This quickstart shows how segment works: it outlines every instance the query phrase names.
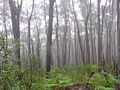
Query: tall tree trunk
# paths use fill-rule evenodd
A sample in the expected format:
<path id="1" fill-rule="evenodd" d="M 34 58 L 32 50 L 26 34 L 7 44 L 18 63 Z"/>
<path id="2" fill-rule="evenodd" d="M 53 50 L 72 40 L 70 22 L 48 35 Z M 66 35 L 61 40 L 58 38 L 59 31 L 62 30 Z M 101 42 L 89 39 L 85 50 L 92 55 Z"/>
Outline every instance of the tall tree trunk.
<path id="1" fill-rule="evenodd" d="M 98 3 L 97 7 L 98 5 L 97 10 L 98 10 L 97 14 L 98 26 L 98 64 L 100 65 L 102 58 L 102 49 L 101 51 L 102 47 L 101 37 L 102 39 L 101 34 L 101 30 L 100 25 L 101 27 L 100 22 L 100 4 L 101 0 L 98 0 L 97 5 Z"/>
<path id="2" fill-rule="evenodd" d="M 80 34 L 79 25 L 76 14 L 74 8 L 74 4 L 73 0 L 72 1 L 73 13 L 75 18 L 77 29 L 78 38 L 80 46 L 82 59 L 83 63 L 84 64 L 85 64 L 84 51 L 83 52 L 82 40 Z"/>
<path id="3" fill-rule="evenodd" d="M 93 61 L 91 61 L 94 65 L 95 63 L 94 59 L 95 61 L 94 54 L 95 54 L 93 44 L 93 40 L 94 42 L 93 37 L 93 30 L 92 25 L 93 27 L 92 23 L 93 25 L 92 20 L 92 13 L 91 0 L 90 1 L 90 7 L 89 5 L 90 9 L 89 8 L 90 12 L 89 10 L 90 14 L 90 17 L 89 15 L 90 19 L 90 27 L 89 32 L 90 30 L 90 37 L 91 41 L 90 39 L 91 47 L 91 60 Z"/>
<path id="4" fill-rule="evenodd" d="M 47 17 L 46 12 L 46 0 L 44 0 L 44 17 L 45 29 L 47 35 L 47 22 L 46 15 Z"/>
<path id="5" fill-rule="evenodd" d="M 104 21 L 106 7 L 107 5 L 107 0 L 106 1 L 104 8 L 103 6 L 102 14 L 102 18 L 101 31 L 101 44 L 102 42 L 102 38 L 104 27 L 104 23 L 105 19 Z M 106 38 L 106 52 L 107 50 L 106 55 L 106 62 L 108 59 L 108 52 L 107 54 L 108 50 L 107 52 L 108 48 L 108 36 Z M 106 26 L 106 31 L 107 35 L 108 35 L 107 31 L 108 32 L 107 24 Z"/>
<path id="6" fill-rule="evenodd" d="M 53 8 L 55 0 L 49 0 L 49 25 L 47 34 L 47 38 L 46 49 L 46 68 L 47 72 L 49 72 L 51 68 L 51 64 L 52 58 L 51 52 L 52 40 L 52 31 L 53 27 L 52 29 L 53 23 Z"/>
<path id="7" fill-rule="evenodd" d="M 14 38 L 15 44 L 15 55 L 18 60 L 18 65 L 21 66 L 20 57 L 20 26 L 19 28 L 20 24 L 20 19 L 19 21 L 20 17 L 20 16 L 22 5 L 23 0 L 21 0 L 20 6 L 18 3 L 17 7 L 15 1 L 11 0 L 9 0 L 9 2 L 11 14 L 12 25 Z"/>
<path id="8" fill-rule="evenodd" d="M 59 38 L 58 33 L 59 22 L 58 19 L 58 12 L 57 1 L 56 4 L 56 19 L 57 23 L 56 30 L 56 39 L 57 51 L 57 57 L 58 67 L 60 67 L 60 56 L 59 51 L 60 53 L 59 48 L 59 40 L 58 36 Z"/>
<path id="9" fill-rule="evenodd" d="M 71 64 L 69 63 L 71 60 L 71 32 L 70 21 L 69 22 L 69 37 L 68 50 L 68 64 Z"/>
<path id="10" fill-rule="evenodd" d="M 32 55 L 31 54 L 31 21 L 33 12 L 34 6 L 34 0 L 33 0 L 32 9 L 29 17 L 28 18 L 28 53 L 29 55 L 28 56 Z"/>
<path id="11" fill-rule="evenodd" d="M 77 57 L 77 37 L 76 33 L 77 35 L 76 30 L 75 19 L 74 21 L 74 55 L 76 63 L 76 65 L 78 65 L 79 61 Z"/>
<path id="12" fill-rule="evenodd" d="M 117 34 L 118 38 L 117 36 L 118 42 L 118 62 L 120 67 L 120 0 L 117 0 Z"/>
<path id="13" fill-rule="evenodd" d="M 90 38 L 89 42 L 90 42 L 89 48 L 90 52 L 89 50 L 90 54 L 90 60 L 91 58 L 90 63 L 92 63 L 94 62 L 93 51 L 93 45 L 92 40 L 93 42 L 92 35 L 92 13 L 91 0 L 90 0 L 89 7 L 89 26 L 90 24 L 89 30 L 90 34 Z"/>
<path id="14" fill-rule="evenodd" d="M 32 9 L 29 17 L 28 18 L 28 54 L 29 58 L 30 70 L 31 70 L 30 73 L 31 73 L 30 76 L 31 77 L 29 89 L 30 90 L 32 89 L 32 69 L 33 71 L 32 67 L 33 68 L 32 64 L 32 60 L 31 59 L 33 58 L 29 57 L 32 55 L 30 54 L 34 55 L 34 51 L 33 40 L 31 38 L 31 21 L 34 8 L 34 0 L 33 0 Z"/>
<path id="15" fill-rule="evenodd" d="M 36 22 L 37 35 L 37 51 L 36 49 L 37 53 L 37 57 L 39 61 L 40 59 L 40 58 L 41 54 L 40 56 L 41 50 L 41 43 L 40 36 L 40 32 L 38 27 L 39 27 Z M 41 66 L 41 60 L 39 65 Z"/>
<path id="16" fill-rule="evenodd" d="M 114 11 L 113 13 L 114 9 L 114 1 L 112 0 L 112 10 L 109 10 L 109 11 L 111 15 L 109 19 L 110 24 L 109 25 L 109 59 L 111 65 L 112 63 L 112 35 L 113 23 L 113 19 L 114 15 L 113 17 Z"/>
<path id="17" fill-rule="evenodd" d="M 108 43 L 109 35 L 108 37 L 109 30 L 107 24 L 106 26 L 106 63 L 108 63 L 109 53 L 109 43 L 108 45 L 109 41 Z"/>
<path id="18" fill-rule="evenodd" d="M 8 33 L 6 21 L 6 10 L 5 12 L 6 4 L 4 0 L 3 2 L 3 25 L 5 32 L 5 50 L 9 49 L 8 48 Z M 5 54 L 5 59 L 7 56 L 5 52 Z"/>
<path id="19" fill-rule="evenodd" d="M 85 32 L 86 44 L 86 64 L 89 64 L 90 62 L 90 53 L 89 40 L 88 27 L 88 21 L 90 12 L 88 12 L 86 17 L 85 24 Z M 89 11 L 90 11 L 90 10 L 89 9 Z"/>
<path id="20" fill-rule="evenodd" d="M 65 28 L 64 29 L 66 30 L 64 30 L 63 43 L 64 47 L 63 48 L 63 66 L 66 65 L 67 59 L 67 35 L 68 27 L 67 22 L 68 24 L 66 13 L 65 15 Z"/>

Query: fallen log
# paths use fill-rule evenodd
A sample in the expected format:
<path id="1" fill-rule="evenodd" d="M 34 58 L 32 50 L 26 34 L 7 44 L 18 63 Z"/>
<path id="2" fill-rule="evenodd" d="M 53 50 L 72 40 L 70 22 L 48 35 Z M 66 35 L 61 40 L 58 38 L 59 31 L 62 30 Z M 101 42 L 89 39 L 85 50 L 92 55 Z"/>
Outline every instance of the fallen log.
<path id="1" fill-rule="evenodd" d="M 81 85 L 77 83 L 78 84 L 70 85 L 72 86 L 61 87 L 63 86 L 59 87 L 56 87 L 55 90 L 91 90 L 89 88 L 85 86 L 81 86 Z"/>

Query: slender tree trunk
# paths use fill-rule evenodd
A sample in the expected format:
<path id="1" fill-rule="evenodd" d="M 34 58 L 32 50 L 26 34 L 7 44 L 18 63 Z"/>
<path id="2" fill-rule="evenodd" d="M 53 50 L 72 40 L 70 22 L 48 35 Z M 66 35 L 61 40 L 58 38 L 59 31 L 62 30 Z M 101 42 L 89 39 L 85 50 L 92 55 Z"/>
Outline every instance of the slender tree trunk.
<path id="1" fill-rule="evenodd" d="M 77 39 L 76 35 L 77 37 L 76 33 L 76 29 L 75 20 L 74 23 L 74 55 L 76 63 L 77 66 L 79 62 L 77 56 Z"/>
<path id="2" fill-rule="evenodd" d="M 69 22 L 69 37 L 68 50 L 68 64 L 71 60 L 71 32 L 70 21 Z"/>
<path id="3" fill-rule="evenodd" d="M 118 62 L 120 67 L 120 0 L 117 0 L 117 34 L 118 38 L 117 36 L 118 42 Z"/>
<path id="4" fill-rule="evenodd" d="M 32 55 L 31 54 L 31 21 L 33 12 L 34 6 L 34 0 L 33 0 L 32 9 L 29 17 L 28 18 L 28 53 L 29 55 L 28 56 Z"/>
<path id="5" fill-rule="evenodd" d="M 53 23 L 53 8 L 55 0 L 49 0 L 49 25 L 47 34 L 47 38 L 46 49 L 46 68 L 47 72 L 49 72 L 51 68 L 52 54 L 51 53 L 52 39 L 52 31 L 53 27 L 52 29 Z"/>
<path id="6" fill-rule="evenodd" d="M 56 5 L 56 19 L 57 23 L 56 30 L 56 39 L 57 51 L 57 57 L 58 67 L 60 67 L 60 56 L 59 51 L 60 53 L 59 48 L 59 40 L 58 36 L 59 38 L 58 33 L 59 22 L 58 19 L 58 11 L 57 2 Z"/>
<path id="7" fill-rule="evenodd" d="M 105 12 L 107 4 L 107 0 L 106 1 L 104 8 L 103 6 L 102 14 L 102 18 L 101 31 L 101 45 L 102 43 L 102 38 L 104 27 L 104 23 L 105 19 L 104 21 L 105 17 L 104 19 L 105 15 Z M 108 47 L 108 35 L 106 38 L 106 51 L 109 50 L 108 49 L 107 45 Z M 106 52 L 106 61 L 108 60 L 108 53 Z M 106 32 L 108 32 L 108 29 L 106 24 Z"/>
<path id="8" fill-rule="evenodd" d="M 112 35 L 113 23 L 113 19 L 114 15 L 113 17 L 114 11 L 113 13 L 114 9 L 114 1 L 112 0 L 112 10 L 109 10 L 111 15 L 109 19 L 110 24 L 109 25 L 109 56 L 110 54 L 109 59 L 111 65 L 112 63 Z"/>
<path id="9" fill-rule="evenodd" d="M 34 55 L 35 55 L 34 44 L 34 42 L 32 38 L 31 41 L 31 54 Z"/>
<path id="10" fill-rule="evenodd" d="M 86 42 L 86 64 L 89 64 L 90 62 L 90 53 L 89 40 L 88 28 L 88 24 L 89 14 L 91 13 L 88 13 L 86 17 L 85 24 L 85 30 L 86 36 L 85 34 Z"/>
<path id="11" fill-rule="evenodd" d="M 74 4 L 73 0 L 72 0 L 73 12 L 75 19 L 77 27 L 77 31 L 79 43 L 80 45 L 81 53 L 83 64 L 85 64 L 84 52 L 83 51 L 82 40 L 80 34 L 79 25 L 76 15 L 74 8 Z"/>
<path id="12" fill-rule="evenodd" d="M 28 56 L 32 55 L 31 54 L 31 32 L 30 25 L 30 21 L 28 21 Z"/>
<path id="13" fill-rule="evenodd" d="M 109 48 L 108 44 L 109 46 L 108 42 L 109 44 L 108 39 L 109 38 L 108 33 L 109 32 L 108 29 L 109 31 L 107 24 L 106 26 L 106 63 L 108 63 L 109 53 Z"/>
<path id="14" fill-rule="evenodd" d="M 47 17 L 46 12 L 46 0 L 44 0 L 44 17 L 45 29 L 47 35 L 47 22 L 46 15 Z"/>
<path id="15" fill-rule="evenodd" d="M 40 33 L 37 23 L 36 23 L 37 35 L 37 51 L 36 49 L 37 53 L 37 57 L 39 62 L 40 58 L 41 54 L 40 56 L 41 50 L 41 44 L 40 37 Z M 41 60 L 39 65 L 41 66 Z"/>
<path id="16" fill-rule="evenodd" d="M 30 81 L 30 85 L 29 89 L 31 90 L 32 88 L 32 74 L 33 70 L 32 67 L 33 69 L 32 62 L 31 58 L 32 60 L 31 55 L 31 54 L 34 55 L 34 51 L 33 40 L 31 38 L 31 21 L 33 13 L 34 7 L 34 0 L 33 0 L 32 9 L 29 17 L 28 18 L 28 53 L 30 64 L 30 68 L 31 72 L 30 70 L 31 75 L 30 73 L 31 80 Z"/>
<path id="17" fill-rule="evenodd" d="M 3 24 L 5 25 L 3 25 L 5 32 L 5 50 L 9 49 L 8 48 L 8 33 L 6 21 L 6 13 L 5 9 L 6 5 L 4 0 L 3 2 L 3 6 L 4 4 L 3 9 Z M 6 59 L 7 55 L 5 52 L 5 57 Z"/>
<path id="18" fill-rule="evenodd" d="M 68 26 L 68 22 L 66 12 L 65 13 L 64 21 L 65 23 L 64 33 L 63 40 L 63 46 L 64 44 L 63 51 L 63 66 L 66 65 L 67 61 L 67 38 Z M 65 9 L 65 11 L 66 11 L 66 10 Z"/>
<path id="19" fill-rule="evenodd" d="M 89 11 L 90 15 L 89 14 L 90 22 L 89 20 L 90 24 L 90 29 L 89 27 L 90 35 L 90 40 L 91 52 L 91 59 L 90 63 L 93 63 L 94 65 L 94 56 L 93 43 L 93 32 L 92 28 L 93 30 L 92 26 L 93 22 L 92 24 L 92 13 L 91 0 L 90 1 Z"/>
<path id="20" fill-rule="evenodd" d="M 102 49 L 101 51 L 102 47 L 101 37 L 102 39 L 101 34 L 101 30 L 100 25 L 101 27 L 100 22 L 100 4 L 101 0 L 98 0 L 97 5 L 98 3 L 97 11 L 98 9 L 97 14 L 98 26 L 98 64 L 100 65 L 102 58 Z"/>

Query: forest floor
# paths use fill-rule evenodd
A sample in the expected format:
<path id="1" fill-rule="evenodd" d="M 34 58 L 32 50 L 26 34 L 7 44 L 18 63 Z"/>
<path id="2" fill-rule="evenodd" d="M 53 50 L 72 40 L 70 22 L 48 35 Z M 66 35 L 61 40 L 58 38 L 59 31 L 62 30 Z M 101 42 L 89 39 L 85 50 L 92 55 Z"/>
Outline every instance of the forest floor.
<path id="1" fill-rule="evenodd" d="M 119 75 L 117 78 L 114 73 L 114 71 L 110 65 L 107 65 L 105 66 L 106 72 L 102 71 L 98 71 L 98 66 L 89 64 L 90 65 L 83 65 L 75 67 L 67 66 L 63 68 L 53 67 L 52 68 L 50 72 L 48 73 L 43 69 L 36 67 L 36 65 L 31 68 L 19 68 L 18 66 L 11 62 L 10 62 L 5 65 L 4 66 L 2 73 L 0 75 L 0 90 L 120 90 L 120 82 Z M 20 89 L 21 88 L 23 89 Z"/>

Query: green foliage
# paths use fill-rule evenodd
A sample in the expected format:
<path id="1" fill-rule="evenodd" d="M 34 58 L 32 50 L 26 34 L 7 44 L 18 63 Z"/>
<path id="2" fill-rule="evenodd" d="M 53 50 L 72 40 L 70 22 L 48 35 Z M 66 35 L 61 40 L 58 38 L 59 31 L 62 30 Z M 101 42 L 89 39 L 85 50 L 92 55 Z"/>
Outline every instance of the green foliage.
<path id="1" fill-rule="evenodd" d="M 120 80 L 118 79 L 113 75 L 112 70 L 109 70 L 111 66 L 109 64 L 105 66 L 106 69 L 108 73 L 105 73 L 102 74 L 98 72 L 98 66 L 89 64 L 87 65 L 82 65 L 78 67 L 74 67 L 66 66 L 62 68 L 54 67 L 53 66 L 51 70 L 49 73 L 42 69 L 40 65 L 40 58 L 34 55 L 32 55 L 26 59 L 30 61 L 29 62 L 28 66 L 24 65 L 26 66 L 20 67 L 15 61 L 17 60 L 12 60 L 12 59 L 8 57 L 11 56 L 11 50 L 7 49 L 5 49 L 5 39 L 1 37 L 0 38 L 0 54 L 1 56 L 4 60 L 1 70 L 0 77 L 0 90 L 31 90 L 29 89 L 36 90 L 54 90 L 55 87 L 59 87 L 62 86 L 62 87 L 75 84 L 75 83 L 79 83 L 82 85 L 86 85 L 84 84 L 89 83 L 89 86 L 91 90 L 115 90 L 113 87 L 115 86 L 115 82 L 116 83 L 120 84 Z M 90 78 L 91 77 L 89 77 L 92 72 L 96 73 Z M 107 78 L 108 82 L 106 82 L 105 74 L 107 75 Z"/>
<path id="2" fill-rule="evenodd" d="M 106 82 L 106 81 L 103 75 L 99 74 L 95 74 L 91 77 L 90 81 L 93 85 L 97 86 L 98 85 L 105 86 Z"/>
<path id="3" fill-rule="evenodd" d="M 15 62 L 7 61 L 3 66 L 2 71 L 0 75 L 1 82 L 0 80 L 1 86 L 2 84 L 7 87 L 12 87 L 10 88 L 15 87 L 21 84 L 21 80 L 18 79 L 18 76 L 21 75 L 21 77 L 24 71 L 23 69 L 19 68 L 20 67 L 16 64 L 13 63 Z"/>
<path id="4" fill-rule="evenodd" d="M 41 77 L 39 81 L 33 84 L 33 88 L 36 90 L 49 90 L 59 86 L 65 86 L 69 84 L 71 84 L 72 80 L 71 81 L 71 77 L 68 76 L 61 73 L 60 74 L 60 70 L 58 68 L 54 68 L 49 72 L 51 73 L 47 73 L 46 75 L 46 73 L 43 75 Z"/>
<path id="5" fill-rule="evenodd" d="M 7 61 L 6 64 L 5 62 L 2 68 L 2 71 L 0 75 L 0 90 L 4 90 L 3 89 L 5 85 L 10 90 L 30 90 L 30 85 L 32 89 L 33 90 L 54 90 L 55 87 L 59 87 L 62 86 L 62 87 L 75 84 L 76 83 L 80 83 L 81 85 L 85 85 L 88 81 L 90 89 L 93 90 L 115 90 L 114 87 L 115 83 L 120 83 L 120 80 L 115 78 L 115 76 L 111 74 L 108 73 L 107 76 L 108 84 L 106 81 L 104 74 L 102 74 L 97 71 L 98 67 L 97 65 L 84 65 L 77 67 L 67 67 L 61 68 L 53 67 L 49 73 L 47 73 L 44 69 L 40 68 L 35 72 L 33 67 L 32 72 L 30 68 L 25 68 L 19 67 L 16 63 L 11 61 Z M 36 61 L 37 60 L 32 60 L 37 58 L 33 57 L 35 56 L 31 57 L 32 63 L 35 63 Z M 95 73 L 91 78 L 89 77 L 92 72 L 96 72 Z M 31 66 L 34 67 L 34 66 L 35 65 Z M 21 79 L 19 77 L 20 75 Z"/>
<path id="6" fill-rule="evenodd" d="M 5 45 L 5 39 L 2 37 L 0 37 L 0 48 L 3 48 Z"/>
<path id="7" fill-rule="evenodd" d="M 115 90 L 115 88 L 109 87 L 98 86 L 94 89 L 97 90 Z"/>

